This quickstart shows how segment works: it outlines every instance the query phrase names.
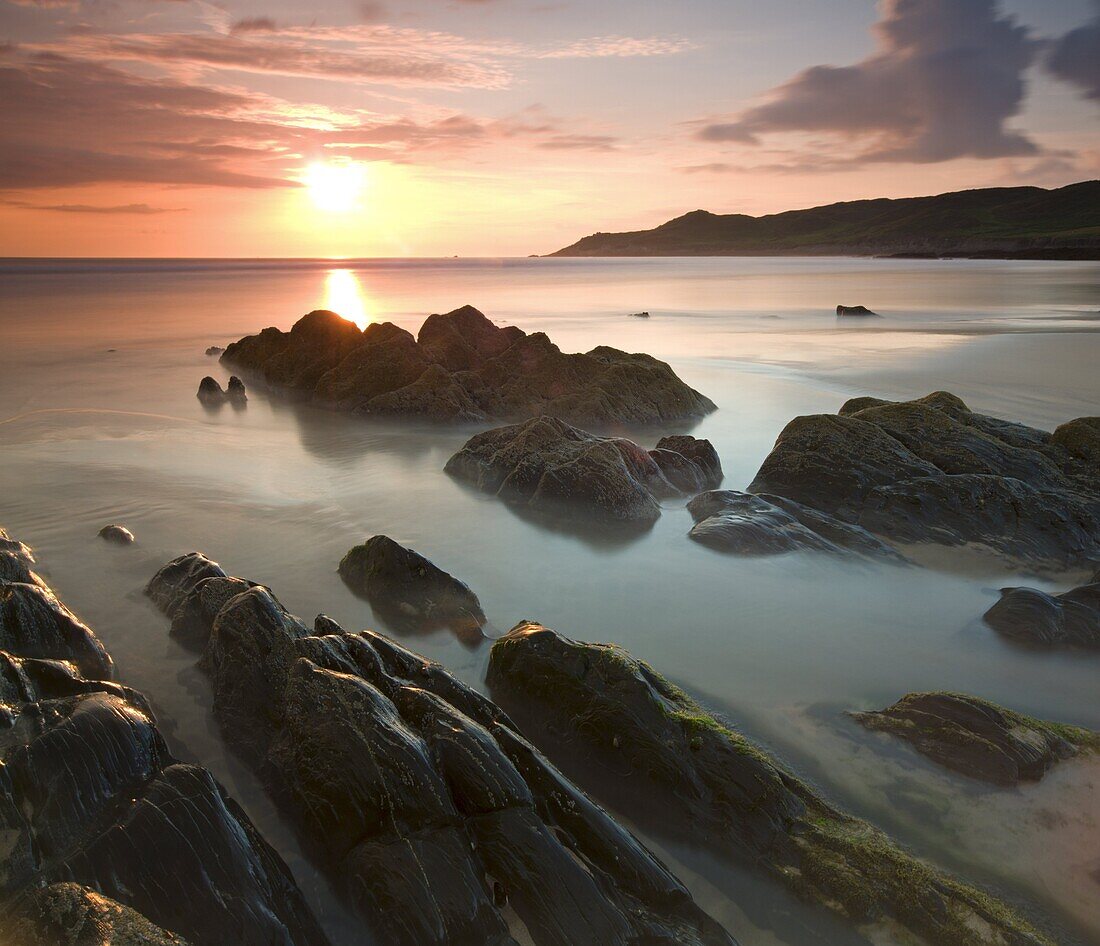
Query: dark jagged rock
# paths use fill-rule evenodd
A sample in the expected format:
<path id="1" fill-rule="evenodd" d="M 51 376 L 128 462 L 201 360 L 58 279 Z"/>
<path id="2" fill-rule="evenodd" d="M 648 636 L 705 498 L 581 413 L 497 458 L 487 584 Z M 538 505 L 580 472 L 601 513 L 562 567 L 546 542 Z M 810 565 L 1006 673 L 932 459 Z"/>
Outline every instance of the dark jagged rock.
<path id="1" fill-rule="evenodd" d="M 710 490 L 695 497 L 687 507 L 696 524 L 688 534 L 694 540 L 722 551 L 744 555 L 766 555 L 805 550 L 857 554 L 903 561 L 898 552 L 865 530 L 790 500 L 770 495 L 756 495 L 729 490 Z"/>
<path id="2" fill-rule="evenodd" d="M 105 540 L 114 544 L 123 545 L 133 544 L 135 538 L 132 532 L 123 526 L 115 524 L 111 524 L 104 527 L 99 531 L 98 535 Z"/>
<path id="3" fill-rule="evenodd" d="M 439 422 L 481 422 L 491 419 L 522 419 L 548 413 L 580 424 L 655 423 L 698 417 L 716 409 L 712 402 L 682 382 L 668 365 L 644 354 L 630 354 L 603 346 L 584 354 L 563 354 L 542 332 L 529 335 L 515 326 L 499 327 L 470 305 L 442 315 L 431 315 L 423 324 L 417 338 L 391 323 L 372 323 L 364 331 L 330 311 L 316 310 L 301 318 L 288 333 L 272 327 L 229 345 L 221 361 L 244 368 L 276 386 L 291 389 L 325 406 L 379 416 L 416 417 Z"/>
<path id="4" fill-rule="evenodd" d="M 35 561 L 33 553 L 30 548 L 23 543 L 10 537 L 6 531 L 0 528 L 0 580 L 10 582 L 45 585 L 33 571 Z"/>
<path id="5" fill-rule="evenodd" d="M 1008 559 L 1050 569 L 1076 568 L 1100 555 L 1100 467 L 1066 447 L 1067 435 L 1056 438 L 1045 432 L 971 412 L 960 399 L 942 391 L 912 402 L 894 403 L 864 397 L 848 402 L 837 416 L 817 415 L 794 418 L 783 431 L 748 490 L 753 493 L 778 495 L 824 512 L 894 541 L 979 546 Z M 1087 418 L 1063 426 L 1091 431 Z"/>
<path id="6" fill-rule="evenodd" d="M 664 438 L 654 451 L 647 451 L 628 439 L 596 437 L 555 417 L 542 416 L 517 425 L 493 429 L 474 436 L 446 463 L 445 472 L 507 501 L 550 516 L 616 523 L 650 523 L 660 517 L 660 497 L 689 494 L 721 478 L 720 463 L 709 442 L 689 438 Z"/>
<path id="7" fill-rule="evenodd" d="M 1001 590 L 1001 599 L 984 614 L 984 621 L 1005 637 L 1027 644 L 1048 647 L 1065 646 L 1100 649 L 1100 571 L 1090 582 L 1058 595 L 1052 595 L 1042 591 L 1025 587 L 1005 588 Z"/>
<path id="8" fill-rule="evenodd" d="M 339 574 L 353 591 L 368 599 L 381 616 L 392 626 L 414 630 L 430 630 L 442 627 L 450 628 L 461 636 L 479 638 L 486 619 L 477 596 L 468 586 L 413 550 L 403 547 L 387 536 L 377 535 L 348 551 L 339 565 Z"/>
<path id="9" fill-rule="evenodd" d="M 33 891 L 20 901 L 8 916 L 0 919 L 0 941 L 17 946 L 189 946 L 185 940 L 154 925 L 139 913 L 108 898 L 87 887 L 72 883 L 57 883 Z"/>
<path id="10" fill-rule="evenodd" d="M 243 381 L 238 377 L 233 374 L 228 381 L 226 391 L 226 395 L 228 399 L 242 402 L 247 400 L 247 395 L 246 388 Z"/>
<path id="11" fill-rule="evenodd" d="M 196 397 L 205 404 L 209 405 L 222 404 L 226 397 L 226 393 L 217 380 L 210 376 L 206 376 L 201 380 Z"/>
<path id="12" fill-rule="evenodd" d="M 218 381 L 212 377 L 206 376 L 201 380 L 197 395 L 198 399 L 207 407 L 215 407 L 227 403 L 242 405 L 248 400 L 245 386 L 242 380 L 236 376 L 231 376 L 226 389 L 222 389 Z"/>
<path id="13" fill-rule="evenodd" d="M 209 626 L 202 664 L 213 680 L 215 713 L 228 739 L 261 773 L 282 805 L 294 814 L 338 884 L 377 938 L 389 946 L 516 946 L 501 908 L 507 902 L 523 927 L 521 937 L 542 946 L 731 946 L 731 938 L 694 903 L 686 889 L 635 839 L 581 793 L 524 740 L 501 709 L 433 663 L 372 632 L 347 633 L 328 617 L 319 615 L 312 630 L 286 612 L 266 588 L 253 586 L 226 601 Z M 179 568 L 170 568 L 163 593 L 151 583 L 154 599 L 177 600 Z"/>
<path id="14" fill-rule="evenodd" d="M 72 661 L 83 675 L 97 679 L 109 679 L 112 672 L 113 662 L 96 636 L 63 605 L 43 583 L 36 584 L 0 581 L 0 648 L 29 657 Z"/>
<path id="15" fill-rule="evenodd" d="M 861 305 L 852 306 L 838 305 L 836 308 L 836 315 L 842 317 L 846 316 L 853 317 L 857 317 L 861 316 L 868 317 L 878 317 L 878 313 L 872 311 Z"/>
<path id="16" fill-rule="evenodd" d="M 1072 757 L 1083 747 L 1100 748 L 1100 735 L 1074 727 L 1049 723 L 1028 717 L 972 696 L 949 693 L 911 693 L 882 711 L 853 713 L 854 718 L 869 729 L 890 733 L 912 744 L 916 750 L 948 768 L 974 778 L 1010 787 L 1022 781 L 1039 781 L 1056 762 Z"/>
<path id="17" fill-rule="evenodd" d="M 21 943 L 132 944 L 189 943 L 193 946 L 328 946 L 285 865 L 207 770 L 172 759 L 144 697 L 133 689 L 85 673 L 107 677 L 111 662 L 94 634 L 67 611 L 40 580 L 37 584 L 0 582 L 0 596 L 5 596 L 0 673 L 0 823 L 6 837 L 0 856 L 0 924 Z"/>
<path id="18" fill-rule="evenodd" d="M 629 805 L 639 796 L 662 813 L 666 827 L 723 855 L 742 859 L 772 874 L 799 894 L 857 922 L 898 929 L 897 940 L 937 946 L 1032 946 L 1051 942 L 1001 903 L 905 853 L 874 827 L 833 809 L 814 792 L 736 732 L 723 725 L 648 666 L 613 646 L 572 641 L 536 624 L 523 623 L 493 645 L 488 680 L 495 697 L 543 724 L 574 749 L 586 748 L 602 766 L 630 772 L 631 793 L 613 788 L 619 804 Z"/>
<path id="19" fill-rule="evenodd" d="M 210 356 L 220 355 L 225 352 L 225 348 L 220 346 L 209 346 L 205 351 L 205 355 Z"/>
<path id="20" fill-rule="evenodd" d="M 204 578 L 228 578 L 219 565 L 200 553 L 194 552 L 178 557 L 162 567 L 146 586 L 145 593 L 159 609 L 167 613 L 174 613 L 184 599 Z"/>

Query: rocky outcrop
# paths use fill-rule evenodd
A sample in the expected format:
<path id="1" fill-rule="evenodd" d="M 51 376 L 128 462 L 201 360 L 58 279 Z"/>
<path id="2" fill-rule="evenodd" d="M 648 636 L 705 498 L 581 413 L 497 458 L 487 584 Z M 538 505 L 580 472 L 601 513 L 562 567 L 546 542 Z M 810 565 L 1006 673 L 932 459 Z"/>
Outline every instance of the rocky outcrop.
<path id="1" fill-rule="evenodd" d="M 1026 644 L 1045 647 L 1065 646 L 1096 649 L 1100 647 L 1100 570 L 1089 582 L 1058 595 L 1052 595 L 1039 590 L 1023 587 L 1005 588 L 1001 590 L 1001 599 L 984 614 L 984 621 L 1005 637 Z"/>
<path id="2" fill-rule="evenodd" d="M 870 310 L 864 306 L 860 305 L 853 306 L 837 305 L 835 314 L 839 317 L 849 316 L 847 317 L 878 317 L 878 313 Z"/>
<path id="3" fill-rule="evenodd" d="M 429 316 L 416 337 L 391 323 L 371 323 L 365 330 L 329 311 L 318 310 L 304 316 L 286 333 L 273 327 L 229 345 L 221 361 L 244 368 L 272 385 L 294 391 L 323 406 L 383 417 L 415 417 L 437 422 L 483 422 L 490 419 L 522 419 L 545 414 L 587 424 L 668 422 L 701 416 L 716 409 L 711 401 L 683 383 L 668 365 L 645 354 L 629 354 L 603 345 L 584 354 L 565 354 L 542 333 L 528 334 L 514 326 L 499 327 L 470 305 L 446 314 Z"/>
<path id="4" fill-rule="evenodd" d="M 479 639 L 486 619 L 476 594 L 466 585 L 415 551 L 402 546 L 387 536 L 377 535 L 348 551 L 339 564 L 339 574 L 353 591 L 367 599 L 378 614 L 393 627 L 415 631 L 449 628 L 461 637 Z"/>
<path id="5" fill-rule="evenodd" d="M 849 402 L 835 415 L 798 416 L 785 427 L 748 490 L 753 493 L 779 495 L 861 527 L 889 540 L 907 543 L 973 544 L 1015 562 L 1056 570 L 1078 567 L 1100 555 L 1100 469 L 1045 432 L 971 412 L 957 396 L 939 392 L 912 402 L 892 403 L 863 397 Z"/>
<path id="6" fill-rule="evenodd" d="M 637 797 L 659 813 L 666 828 L 712 850 L 763 869 L 806 899 L 818 903 L 860 924 L 896 929 L 896 940 L 931 946 L 1006 946 L 1051 942 L 1001 903 L 903 852 L 876 828 L 833 809 L 813 791 L 736 732 L 719 722 L 648 666 L 614 646 L 569 640 L 538 624 L 522 623 L 493 645 L 488 682 L 496 699 L 535 720 L 574 750 L 585 749 L 602 769 L 631 773 L 627 782 L 608 789 L 627 809 Z"/>
<path id="7" fill-rule="evenodd" d="M 897 551 L 862 528 L 848 524 L 834 517 L 779 496 L 749 494 L 731 490 L 712 490 L 698 495 L 687 506 L 695 524 L 688 535 L 697 542 L 722 551 L 740 555 L 769 555 L 797 551 L 822 551 L 837 554 L 854 554 L 904 561 Z"/>
<path id="8" fill-rule="evenodd" d="M 446 463 L 445 472 L 520 507 L 552 517 L 609 523 L 651 523 L 660 516 L 659 498 L 690 494 L 718 483 L 722 475 L 718 457 L 709 442 L 689 437 L 665 437 L 652 452 L 627 439 L 598 437 L 547 415 L 517 425 L 493 429 L 474 436 Z"/>
<path id="9" fill-rule="evenodd" d="M 950 769 L 973 778 L 1012 787 L 1022 781 L 1039 781 L 1056 762 L 1073 757 L 1083 748 L 1100 748 L 1100 735 L 1079 728 L 1037 720 L 969 695 L 935 692 L 910 694 L 881 711 L 852 713 L 853 717 L 868 729 L 889 733 L 910 743 L 917 751 Z"/>
<path id="10" fill-rule="evenodd" d="M 0 924 L 14 943 L 189 943 L 193 946 L 326 946 L 327 942 L 284 864 L 206 769 L 177 762 L 170 754 L 143 695 L 109 680 L 111 661 L 96 636 L 70 613 L 28 567 L 33 583 L 0 580 L 0 726 L 5 733 L 0 750 L 0 820 L 5 840 L 0 856 Z M 15 553 L 34 563 L 29 550 L 22 545 Z"/>
<path id="11" fill-rule="evenodd" d="M 140 914 L 86 887 L 73 883 L 57 883 L 31 892 L 5 917 L 0 919 L 0 941 L 17 946 L 189 946 L 184 939 L 157 927 Z"/>
<path id="12" fill-rule="evenodd" d="M 206 356 L 213 356 L 220 355 L 225 352 L 225 348 L 220 346 L 209 346 L 205 351 Z"/>
<path id="13" fill-rule="evenodd" d="M 219 406 L 226 403 L 231 403 L 239 406 L 244 404 L 247 400 L 247 392 L 243 382 L 238 376 L 231 376 L 227 384 L 227 388 L 223 390 L 217 380 L 210 376 L 206 376 L 201 380 L 197 395 L 198 399 L 205 405 L 209 407 Z"/>
<path id="14" fill-rule="evenodd" d="M 115 524 L 109 524 L 101 529 L 98 534 L 99 537 L 113 544 L 124 545 L 134 544 L 135 538 L 133 534 L 130 530 L 123 526 Z"/>
<path id="15" fill-rule="evenodd" d="M 311 629 L 286 611 L 266 587 L 254 586 L 227 600 L 208 625 L 202 664 L 213 682 L 215 714 L 227 738 L 264 776 L 280 803 L 295 816 L 334 878 L 378 940 L 390 946 L 515 945 L 518 939 L 542 946 L 711 946 L 729 946 L 733 940 L 696 906 L 687 891 L 641 844 L 563 777 L 521 735 L 498 707 L 436 665 L 371 631 L 349 633 L 321 614 Z M 206 559 L 195 555 L 167 565 L 164 589 L 156 576 L 149 588 L 158 601 L 178 601 L 181 575 L 204 572 Z"/>

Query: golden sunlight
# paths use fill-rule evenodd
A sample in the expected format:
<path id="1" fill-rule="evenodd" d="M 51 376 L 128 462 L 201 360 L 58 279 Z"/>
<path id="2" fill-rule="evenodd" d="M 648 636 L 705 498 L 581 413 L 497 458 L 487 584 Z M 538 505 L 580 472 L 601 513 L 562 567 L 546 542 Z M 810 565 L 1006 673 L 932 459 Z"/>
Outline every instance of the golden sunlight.
<path id="1" fill-rule="evenodd" d="M 348 269 L 336 269 L 328 272 L 326 278 L 324 307 L 357 324 L 363 330 L 373 319 L 367 311 L 366 300 L 359 279 Z"/>
<path id="2" fill-rule="evenodd" d="M 304 181 L 314 206 L 321 211 L 336 213 L 345 213 L 355 208 L 364 185 L 364 165 L 356 162 L 340 163 L 320 161 L 310 164 L 306 169 Z"/>

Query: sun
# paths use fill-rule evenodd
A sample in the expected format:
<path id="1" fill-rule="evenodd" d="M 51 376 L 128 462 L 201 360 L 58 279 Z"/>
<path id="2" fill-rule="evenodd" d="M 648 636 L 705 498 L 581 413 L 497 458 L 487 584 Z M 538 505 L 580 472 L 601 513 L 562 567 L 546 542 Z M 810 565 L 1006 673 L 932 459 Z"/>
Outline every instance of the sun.
<path id="1" fill-rule="evenodd" d="M 306 168 L 304 181 L 314 206 L 319 210 L 332 213 L 345 213 L 354 209 L 364 185 L 364 169 L 362 164 L 354 162 L 340 163 L 320 161 L 311 164 Z"/>

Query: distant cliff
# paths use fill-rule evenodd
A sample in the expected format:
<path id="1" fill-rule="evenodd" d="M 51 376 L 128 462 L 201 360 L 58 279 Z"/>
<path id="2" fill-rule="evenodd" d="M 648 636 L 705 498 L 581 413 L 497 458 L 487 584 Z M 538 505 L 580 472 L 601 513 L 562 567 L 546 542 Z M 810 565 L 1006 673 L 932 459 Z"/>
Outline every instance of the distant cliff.
<path id="1" fill-rule="evenodd" d="M 1093 180 L 1051 190 L 1034 187 L 976 189 L 920 198 L 860 200 L 758 217 L 739 214 L 718 215 L 698 209 L 650 230 L 619 233 L 596 233 L 550 255 L 559 256 L 729 256 L 792 255 L 941 256 L 1100 260 L 1100 181 Z"/>

